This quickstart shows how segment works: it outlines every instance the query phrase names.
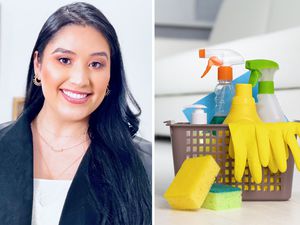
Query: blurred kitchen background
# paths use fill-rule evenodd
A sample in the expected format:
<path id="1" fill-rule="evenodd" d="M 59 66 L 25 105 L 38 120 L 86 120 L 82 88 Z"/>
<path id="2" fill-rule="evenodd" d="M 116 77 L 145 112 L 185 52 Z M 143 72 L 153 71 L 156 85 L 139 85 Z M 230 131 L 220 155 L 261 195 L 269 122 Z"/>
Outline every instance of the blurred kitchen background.
<path id="1" fill-rule="evenodd" d="M 280 68 L 275 75 L 275 93 L 285 114 L 291 121 L 300 119 L 300 108 L 299 104 L 300 94 L 300 12 L 300 1 L 296 0 L 208 0 L 155 0 L 155 135 L 156 139 L 155 146 L 155 182 L 156 207 L 160 208 L 163 203 L 162 195 L 174 177 L 172 150 L 170 142 L 170 129 L 162 122 L 173 119 L 177 122 L 188 122 L 182 111 L 184 106 L 193 104 L 213 90 L 217 83 L 217 68 L 212 68 L 209 74 L 204 78 L 200 78 L 206 66 L 207 60 L 198 58 L 198 49 L 202 48 L 231 49 L 235 50 L 244 56 L 245 60 L 252 59 L 269 59 L 278 62 Z M 295 168 L 293 190 L 299 190 L 300 184 L 300 172 Z M 248 71 L 242 66 L 233 66 L 234 78 Z"/>

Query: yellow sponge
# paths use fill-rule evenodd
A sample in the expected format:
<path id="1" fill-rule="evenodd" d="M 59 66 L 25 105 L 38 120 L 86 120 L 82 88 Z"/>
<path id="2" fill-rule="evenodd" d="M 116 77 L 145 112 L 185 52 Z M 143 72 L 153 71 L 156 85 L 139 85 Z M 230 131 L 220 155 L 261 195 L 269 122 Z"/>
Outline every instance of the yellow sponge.
<path id="1" fill-rule="evenodd" d="M 173 181 L 165 193 L 164 196 L 172 208 L 176 209 L 191 210 L 200 208 L 204 201 L 220 169 L 214 158 L 210 155 L 194 158 L 190 158 L 185 160 Z"/>

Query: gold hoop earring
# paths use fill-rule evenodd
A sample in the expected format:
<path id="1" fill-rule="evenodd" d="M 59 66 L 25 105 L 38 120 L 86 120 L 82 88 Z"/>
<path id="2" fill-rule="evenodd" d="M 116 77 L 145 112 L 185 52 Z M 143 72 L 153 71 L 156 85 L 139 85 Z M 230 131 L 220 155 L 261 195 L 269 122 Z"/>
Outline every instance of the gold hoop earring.
<path id="1" fill-rule="evenodd" d="M 107 87 L 106 91 L 105 96 L 108 96 L 110 94 L 111 90 Z"/>
<path id="2" fill-rule="evenodd" d="M 41 86 L 41 81 L 35 73 L 33 80 L 33 83 L 37 86 Z"/>

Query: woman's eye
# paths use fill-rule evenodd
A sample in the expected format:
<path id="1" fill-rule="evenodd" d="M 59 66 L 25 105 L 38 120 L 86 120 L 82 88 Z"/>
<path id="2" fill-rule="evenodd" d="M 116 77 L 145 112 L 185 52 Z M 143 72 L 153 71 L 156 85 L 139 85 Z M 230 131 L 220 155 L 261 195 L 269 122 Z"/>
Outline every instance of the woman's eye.
<path id="1" fill-rule="evenodd" d="M 92 62 L 91 64 L 90 62 L 90 66 L 97 69 L 102 67 L 103 65 L 99 62 Z"/>
<path id="2" fill-rule="evenodd" d="M 63 64 L 67 64 L 67 65 L 71 63 L 71 60 L 67 58 L 59 58 L 59 61 Z"/>

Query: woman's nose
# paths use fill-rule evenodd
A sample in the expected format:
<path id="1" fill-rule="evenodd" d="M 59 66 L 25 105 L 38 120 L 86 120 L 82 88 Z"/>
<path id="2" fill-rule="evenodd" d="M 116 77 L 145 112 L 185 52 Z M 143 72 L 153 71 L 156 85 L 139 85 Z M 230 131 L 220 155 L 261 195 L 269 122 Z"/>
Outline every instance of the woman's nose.
<path id="1" fill-rule="evenodd" d="M 74 85 L 82 87 L 84 86 L 88 86 L 90 83 L 88 72 L 85 68 L 82 68 L 82 66 L 76 66 L 71 72 L 69 81 Z"/>

